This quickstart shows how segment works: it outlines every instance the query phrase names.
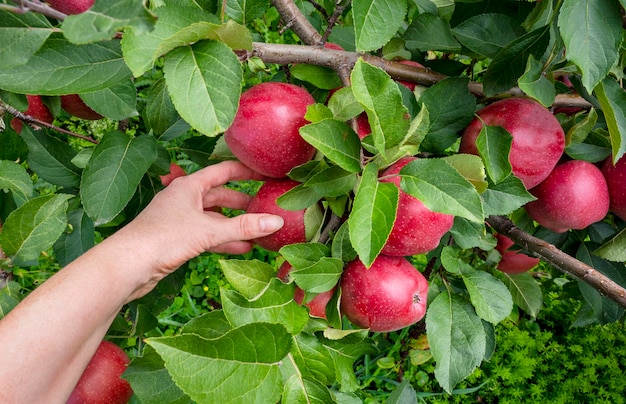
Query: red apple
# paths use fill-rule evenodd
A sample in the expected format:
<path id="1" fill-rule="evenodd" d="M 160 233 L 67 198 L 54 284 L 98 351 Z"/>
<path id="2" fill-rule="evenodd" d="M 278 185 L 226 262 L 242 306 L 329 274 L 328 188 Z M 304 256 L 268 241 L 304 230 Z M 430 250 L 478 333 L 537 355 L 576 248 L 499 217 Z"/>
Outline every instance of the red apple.
<path id="1" fill-rule="evenodd" d="M 358 259 L 351 262 L 345 266 L 340 285 L 342 293 L 341 300 L 341 311 L 351 322 L 360 327 L 369 329 L 374 332 L 391 332 L 412 325 L 424 317 L 426 310 L 428 287 L 428 280 L 405 258 L 379 255 L 369 269 Z"/>
<path id="2" fill-rule="evenodd" d="M 298 130 L 307 123 L 304 117 L 307 107 L 315 102 L 312 96 L 303 88 L 292 84 L 275 82 L 266 82 L 254 86 L 243 93 L 240 98 L 239 107 L 233 122 L 224 135 L 224 140 L 234 155 L 243 163 L 252 169 L 264 175 L 277 178 L 284 177 L 293 168 L 309 161 L 314 156 L 316 149 L 301 138 Z"/>
<path id="3" fill-rule="evenodd" d="M 356 120 L 357 130 L 357 134 L 362 141 L 366 136 L 367 136 L 371 134 L 371 128 L 368 119 L 367 114 L 364 111 L 355 118 Z"/>
<path id="4" fill-rule="evenodd" d="M 394 256 L 407 256 L 424 253 L 434 250 L 438 246 L 442 236 L 452 228 L 454 216 L 429 210 L 420 200 L 408 194 L 401 189 L 399 171 L 417 157 L 404 157 L 385 170 L 381 175 L 380 182 L 390 182 L 396 185 L 400 191 L 396 219 L 388 239 L 381 252 L 382 254 Z"/>
<path id="5" fill-rule="evenodd" d="M 187 175 L 186 174 L 186 173 L 182 167 L 175 163 L 171 163 L 170 166 L 170 172 L 167 174 L 160 176 L 161 181 L 164 186 L 168 186 L 173 180 L 179 177 Z"/>
<path id="6" fill-rule="evenodd" d="M 497 269 L 505 273 L 512 274 L 518 274 L 526 272 L 539 264 L 540 259 L 528 255 L 521 252 L 520 250 L 510 248 L 515 244 L 510 238 L 501 234 L 496 234 L 497 244 L 495 248 L 501 255 L 501 259 L 497 265 Z"/>
<path id="7" fill-rule="evenodd" d="M 610 157 L 603 162 L 602 167 L 602 171 L 607 183 L 610 200 L 610 206 L 609 208 L 612 212 L 623 220 L 626 220 L 626 158 L 620 158 L 614 166 Z"/>
<path id="8" fill-rule="evenodd" d="M 592 224 L 603 219 L 609 211 L 609 193 L 607 183 L 600 169 L 591 163 L 579 160 L 571 160 L 557 166 L 542 183 L 530 191 L 538 200 L 526 204 L 525 208 L 530 217 L 544 227 L 555 232 L 560 233 L 573 229 L 583 229 Z"/>
<path id="9" fill-rule="evenodd" d="M 26 115 L 30 116 L 43 122 L 49 123 L 53 122 L 54 118 L 50 110 L 43 102 L 40 96 L 36 95 L 27 95 L 28 107 L 24 113 Z M 13 118 L 10 123 L 11 126 L 17 133 L 21 133 L 22 127 L 23 129 L 23 124 L 21 120 L 17 118 Z"/>
<path id="10" fill-rule="evenodd" d="M 476 140 L 484 124 L 491 126 L 500 126 L 507 130 L 513 138 L 509 160 L 511 164 L 513 173 L 521 179 L 527 189 L 533 188 L 548 176 L 563 154 L 565 142 L 564 132 L 558 121 L 549 110 L 534 100 L 522 98 L 509 98 L 492 103 L 479 111 L 477 116 L 465 130 L 462 136 L 459 152 L 478 155 Z"/>
<path id="11" fill-rule="evenodd" d="M 257 193 L 250 202 L 247 209 L 247 213 L 268 213 L 281 216 L 284 220 L 284 225 L 281 229 L 270 235 L 255 239 L 254 242 L 258 245 L 270 251 L 277 251 L 282 247 L 286 245 L 295 243 L 306 242 L 306 234 L 304 221 L 305 209 L 299 210 L 285 210 L 277 205 L 276 200 L 278 197 L 301 183 L 285 178 L 270 178 L 260 187 Z"/>
<path id="12" fill-rule="evenodd" d="M 66 404 L 123 404 L 128 403 L 132 396 L 133 392 L 129 382 L 120 377 L 127 367 L 130 361 L 127 355 L 120 347 L 113 343 L 108 341 L 102 341 L 71 394 Z"/>
<path id="13" fill-rule="evenodd" d="M 86 11 L 93 6 L 95 0 L 48 0 L 47 3 L 53 8 L 65 14 L 69 15 L 82 13 Z"/>
<path id="14" fill-rule="evenodd" d="M 61 105 L 64 110 L 70 114 L 76 117 L 87 120 L 97 120 L 103 117 L 88 106 L 83 101 L 78 94 L 71 94 L 69 95 L 65 95 L 60 97 Z"/>
<path id="15" fill-rule="evenodd" d="M 309 302 L 304 305 L 309 308 L 309 312 L 311 316 L 326 319 L 326 307 L 333 295 L 335 288 L 328 291 L 320 293 L 316 295 Z M 277 273 L 277 277 L 287 284 L 289 275 L 289 274 L 293 268 L 288 262 L 284 262 L 279 269 Z M 296 285 L 294 295 L 294 300 L 301 305 L 304 299 L 305 291 Z"/>

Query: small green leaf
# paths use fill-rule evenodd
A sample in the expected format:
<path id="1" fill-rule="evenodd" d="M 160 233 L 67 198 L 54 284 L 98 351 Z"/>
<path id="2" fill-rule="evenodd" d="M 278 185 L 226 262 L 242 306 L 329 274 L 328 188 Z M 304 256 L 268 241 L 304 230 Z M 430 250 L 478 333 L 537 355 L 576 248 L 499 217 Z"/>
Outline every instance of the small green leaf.
<path id="1" fill-rule="evenodd" d="M 156 141 L 154 137 L 145 135 L 134 138 L 118 132 L 108 132 L 96 148 L 83 174 L 80 195 L 86 212 L 94 221 L 96 225 L 104 224 L 112 220 L 128 204 L 139 184 L 142 177 L 157 157 Z"/>
<path id="2" fill-rule="evenodd" d="M 401 186 L 404 191 L 420 200 L 430 210 L 463 217 L 471 221 L 482 222 L 484 218 L 482 203 L 480 196 L 472 184 L 467 180 L 453 167 L 443 159 L 430 158 L 415 160 L 408 164 L 400 171 L 401 178 Z"/>
<path id="3" fill-rule="evenodd" d="M 536 317 L 543 305 L 543 297 L 541 288 L 537 281 L 528 273 L 517 274 L 513 275 L 503 273 L 499 271 L 497 273 L 499 277 L 509 290 L 511 294 L 514 303 L 532 317 Z"/>
<path id="4" fill-rule="evenodd" d="M 65 229 L 67 225 L 67 218 L 66 213 L 68 206 L 68 201 L 73 195 L 61 194 L 36 197 L 26 202 L 8 215 L 0 233 L 0 245 L 2 249 L 8 256 L 12 256 L 15 264 L 19 265 L 35 259 L 44 251 L 51 247 Z"/>
<path id="5" fill-rule="evenodd" d="M 164 65 L 165 79 L 173 102 L 180 115 L 195 129 L 209 136 L 214 136 L 226 130 L 230 125 L 237 110 L 241 89 L 242 71 L 238 58 L 227 46 L 220 42 L 212 41 L 202 41 L 193 45 L 180 47 L 167 54 Z"/>
<path id="6" fill-rule="evenodd" d="M 452 30 L 457 40 L 469 49 L 477 54 L 493 58 L 504 48 L 520 34 L 523 33 L 518 21 L 505 14 L 497 14 L 481 14 L 470 17 L 453 28 Z"/>
<path id="7" fill-rule="evenodd" d="M 310 83 L 319 88 L 326 90 L 331 90 L 342 86 L 342 84 L 340 79 L 336 72 L 331 69 L 326 67 L 306 64 L 298 64 L 290 67 L 290 73 L 299 80 Z"/>
<path id="8" fill-rule="evenodd" d="M 354 131 L 343 122 L 332 119 L 327 119 L 319 122 L 309 124 L 300 128 L 300 133 L 303 139 L 320 151 L 330 160 L 345 170 L 354 173 L 360 172 L 361 168 L 360 163 L 360 142 L 358 137 Z"/>
<path id="9" fill-rule="evenodd" d="M 476 144 L 480 157 L 483 159 L 487 173 L 494 184 L 498 184 L 511 174 L 512 170 L 511 164 L 509 160 L 509 156 L 512 142 L 512 137 L 507 130 L 499 126 L 493 126 L 483 125 L 483 126 L 476 140 Z"/>
<path id="10" fill-rule="evenodd" d="M 298 270 L 292 271 L 290 275 L 299 287 L 307 292 L 314 293 L 322 293 L 330 290 L 337 285 L 343 271 L 344 262 L 337 258 L 323 257 L 317 262 L 306 268 Z"/>
<path id="11" fill-rule="evenodd" d="M 273 267 L 267 263 L 257 260 L 223 260 L 222 258 L 219 262 L 225 277 L 233 288 L 249 299 L 256 297 L 266 288 L 269 282 L 275 276 L 275 271 Z"/>
<path id="12" fill-rule="evenodd" d="M 277 204 L 282 208 L 288 210 L 299 210 L 306 209 L 313 206 L 321 197 L 322 195 L 318 194 L 317 190 L 313 188 L 308 188 L 303 185 L 305 184 L 300 184 L 281 195 L 276 200 Z"/>
<path id="13" fill-rule="evenodd" d="M 330 255 L 330 250 L 326 245 L 318 243 L 294 243 L 282 247 L 279 251 L 288 262 L 293 266 L 295 270 L 307 268 L 321 260 L 321 259 Z"/>
<path id="14" fill-rule="evenodd" d="M 543 73 L 543 64 L 532 56 L 534 55 L 529 55 L 525 73 L 519 78 L 518 83 L 521 90 L 531 97 L 535 99 L 547 108 L 554 103 L 556 92 L 554 85 L 547 79 Z"/>
<path id="15" fill-rule="evenodd" d="M 301 333 L 293 337 L 293 344 L 290 356 L 300 375 L 304 377 L 312 378 L 321 382 L 326 385 L 332 385 L 335 378 L 335 368 L 333 358 L 320 339 L 313 335 Z"/>
<path id="16" fill-rule="evenodd" d="M 444 157 L 443 159 L 453 167 L 476 188 L 476 190 L 480 193 L 484 192 L 489 184 L 486 179 L 485 166 L 482 160 L 479 156 L 460 153 Z"/>
<path id="17" fill-rule="evenodd" d="M 463 281 L 469 293 L 471 301 L 479 317 L 488 322 L 495 325 L 502 321 L 509 316 L 513 308 L 513 302 L 511 294 L 505 285 L 492 275 L 484 271 L 475 270 L 471 268 L 464 268 L 461 273 Z"/>
<path id="18" fill-rule="evenodd" d="M 32 196 L 34 190 L 32 181 L 25 168 L 15 162 L 2 160 L 0 163 L 0 190 L 8 190 L 12 192 L 16 200 L 21 202 L 20 204 L 24 202 Z"/>
<path id="19" fill-rule="evenodd" d="M 305 378 L 298 375 L 292 375 L 285 383 L 281 402 L 286 403 L 292 403 L 331 404 L 336 403 L 331 394 L 327 386 L 314 379 Z"/>
<path id="20" fill-rule="evenodd" d="M 342 87 L 333 93 L 333 94 L 328 101 L 328 108 L 332 111 L 334 118 L 340 121 L 347 121 L 347 120 L 355 117 L 364 111 L 363 106 L 357 101 L 351 88 L 347 87 Z"/>
<path id="21" fill-rule="evenodd" d="M 617 235 L 606 242 L 593 252 L 595 254 L 609 261 L 622 262 L 626 262 L 626 230 L 621 230 Z"/>
<path id="22" fill-rule="evenodd" d="M 309 318 L 308 311 L 293 300 L 294 292 L 294 285 L 285 285 L 277 278 L 273 278 L 262 294 L 253 300 L 249 300 L 237 292 L 232 290 L 222 289 L 220 293 L 222 301 L 224 313 L 229 322 L 237 327 L 247 324 L 262 322 L 283 325 L 289 333 L 296 334 L 302 331 Z"/>
<path id="23" fill-rule="evenodd" d="M 486 351 L 486 336 L 485 329 L 481 320 L 476 314 L 472 305 L 463 300 L 459 295 L 442 292 L 429 305 L 426 316 L 426 328 L 431 351 L 436 363 L 435 374 L 438 382 L 446 392 L 451 393 L 455 385 L 472 373 L 481 363 Z"/>
<path id="24" fill-rule="evenodd" d="M 94 92 L 81 94 L 81 98 L 91 109 L 112 120 L 120 120 L 136 116 L 138 115 L 137 106 L 137 90 L 134 83 L 130 80 L 116 84 L 106 89 Z"/>
<path id="25" fill-rule="evenodd" d="M 235 21 L 240 24 L 245 25 L 257 18 L 261 18 L 265 12 L 269 7 L 269 0 L 236 0 L 233 1 L 224 2 L 226 14 Z"/>
<path id="26" fill-rule="evenodd" d="M 274 324 L 257 323 L 237 327 L 216 339 L 206 339 L 194 334 L 184 334 L 172 337 L 151 338 L 146 341 L 163 358 L 166 367 L 176 385 L 188 395 L 191 399 L 200 404 L 221 402 L 238 403 L 244 404 L 278 402 L 282 391 L 282 383 L 279 365 L 291 348 L 291 337 L 284 327 Z"/>
<path id="27" fill-rule="evenodd" d="M 407 10 L 407 0 L 355 0 L 352 4 L 356 44 L 357 51 L 372 51 L 378 49 L 388 42 L 401 26 Z"/>
<path id="28" fill-rule="evenodd" d="M 304 183 L 305 187 L 314 189 L 317 194 L 329 198 L 341 196 L 348 193 L 354 189 L 358 181 L 357 174 L 345 171 L 341 167 L 333 165 L 321 172 L 313 176 Z"/>
<path id="29" fill-rule="evenodd" d="M 609 131 L 611 141 L 613 162 L 616 163 L 626 152 L 626 142 L 624 138 L 626 137 L 626 91 L 613 78 L 607 77 L 599 83 L 595 89 L 595 93 L 602 108 Z"/>
<path id="30" fill-rule="evenodd" d="M 441 51 L 456 52 L 460 51 L 461 46 L 453 36 L 449 23 L 436 15 L 426 13 L 422 13 L 415 18 L 407 29 L 403 37 L 404 38 L 408 49 L 415 49 L 421 52 L 430 51 Z"/>
<path id="31" fill-rule="evenodd" d="M 3 285 L 0 283 L 0 320 L 8 314 L 12 309 L 16 307 L 23 297 L 21 293 L 20 294 L 21 287 L 19 283 L 12 281 L 10 281 Z"/>
<path id="32" fill-rule="evenodd" d="M 357 381 L 354 369 L 354 364 L 356 360 L 366 354 L 375 355 L 378 350 L 371 339 L 367 338 L 367 333 L 351 330 L 351 332 L 344 332 L 342 338 L 336 339 L 322 339 L 322 342 L 330 354 L 333 359 L 335 367 L 335 380 L 340 383 L 340 391 L 351 392 L 356 391 L 360 386 Z"/>
<path id="33" fill-rule="evenodd" d="M 391 404 L 418 403 L 417 394 L 409 381 L 405 379 L 400 385 L 399 384 L 388 398 L 385 404 Z"/>
<path id="34" fill-rule="evenodd" d="M 571 127 L 567 129 L 566 136 L 566 147 L 576 144 L 584 142 L 588 135 L 591 133 L 595 126 L 598 118 L 598 115 L 595 108 L 591 108 L 587 114 L 584 114 L 581 120 L 574 123 Z"/>
<path id="35" fill-rule="evenodd" d="M 399 197 L 398 187 L 391 183 L 382 183 L 378 181 L 378 168 L 373 164 L 368 164 L 364 170 L 360 185 L 357 189 L 352 210 L 348 220 L 350 239 L 354 249 L 365 266 L 369 267 L 380 253 L 389 236 L 395 220 Z"/>
<path id="36" fill-rule="evenodd" d="M 520 179 L 514 175 L 510 175 L 497 185 L 491 185 L 482 195 L 484 208 L 486 217 L 492 215 L 505 215 L 509 214 L 528 203 L 536 199 L 533 195 L 529 193 Z"/>
<path id="37" fill-rule="evenodd" d="M 61 266 L 65 266 L 95 245 L 94 226 L 93 221 L 87 216 L 82 208 L 78 208 L 68 212 L 68 223 L 72 229 L 62 234 L 60 238 L 55 243 L 53 247 L 56 259 Z"/>

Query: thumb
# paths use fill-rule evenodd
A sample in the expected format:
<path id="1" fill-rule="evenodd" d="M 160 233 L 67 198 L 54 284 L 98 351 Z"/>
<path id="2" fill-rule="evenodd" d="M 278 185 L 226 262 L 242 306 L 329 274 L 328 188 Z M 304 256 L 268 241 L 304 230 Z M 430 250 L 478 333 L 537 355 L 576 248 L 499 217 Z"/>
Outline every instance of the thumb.
<path id="1" fill-rule="evenodd" d="M 277 231 L 284 225 L 284 221 L 282 217 L 276 215 L 266 214 L 244 214 L 236 217 L 239 222 L 239 233 L 236 237 L 241 240 L 248 240 L 268 235 Z"/>

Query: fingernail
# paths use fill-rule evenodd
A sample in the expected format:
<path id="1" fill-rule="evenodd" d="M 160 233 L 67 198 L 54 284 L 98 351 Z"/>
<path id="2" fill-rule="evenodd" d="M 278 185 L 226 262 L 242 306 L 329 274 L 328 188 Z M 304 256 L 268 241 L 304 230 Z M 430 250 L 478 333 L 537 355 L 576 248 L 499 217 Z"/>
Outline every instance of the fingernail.
<path id="1" fill-rule="evenodd" d="M 279 216 L 272 215 L 270 216 L 265 216 L 260 219 L 260 230 L 264 232 L 271 232 L 275 231 L 279 229 L 283 226 L 284 220 Z"/>

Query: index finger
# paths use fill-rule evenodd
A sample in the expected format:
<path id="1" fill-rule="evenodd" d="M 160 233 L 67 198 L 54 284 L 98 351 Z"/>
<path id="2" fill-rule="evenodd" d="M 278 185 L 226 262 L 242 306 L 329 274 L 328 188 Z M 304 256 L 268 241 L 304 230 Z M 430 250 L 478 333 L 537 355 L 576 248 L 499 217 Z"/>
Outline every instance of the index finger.
<path id="1" fill-rule="evenodd" d="M 212 165 L 195 172 L 188 176 L 189 179 L 196 179 L 200 181 L 205 192 L 209 189 L 221 186 L 230 181 L 243 180 L 264 180 L 266 177 L 254 171 L 238 161 L 231 160 Z"/>

